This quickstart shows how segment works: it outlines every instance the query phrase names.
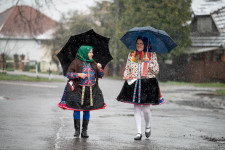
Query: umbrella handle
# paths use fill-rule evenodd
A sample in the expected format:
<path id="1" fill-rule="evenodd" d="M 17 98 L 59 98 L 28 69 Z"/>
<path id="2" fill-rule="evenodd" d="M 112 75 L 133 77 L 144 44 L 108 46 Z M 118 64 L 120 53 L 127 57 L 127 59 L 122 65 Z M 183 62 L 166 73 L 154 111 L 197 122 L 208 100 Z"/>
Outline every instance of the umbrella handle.
<path id="1" fill-rule="evenodd" d="M 146 51 L 145 58 L 148 58 L 150 61 L 150 59 L 147 54 L 149 53 L 147 52 Z M 147 62 L 149 61 L 144 61 Z"/>

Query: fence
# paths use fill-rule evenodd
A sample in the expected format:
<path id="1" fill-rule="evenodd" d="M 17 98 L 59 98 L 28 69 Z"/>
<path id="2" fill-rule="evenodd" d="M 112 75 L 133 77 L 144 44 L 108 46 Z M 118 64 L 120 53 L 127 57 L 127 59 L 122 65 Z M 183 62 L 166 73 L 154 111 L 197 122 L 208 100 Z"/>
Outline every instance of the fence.
<path id="1" fill-rule="evenodd" d="M 17 57 L 19 57 L 18 55 L 14 55 L 13 57 L 13 61 L 12 59 L 6 59 L 6 55 L 5 54 L 1 54 L 1 55 L 0 65 L 2 72 L 9 71 L 17 71 L 15 70 L 24 71 L 34 72 L 36 73 L 36 77 L 39 78 L 40 66 L 40 62 L 39 62 L 35 60 L 25 60 L 25 55 L 20 55 L 20 59 Z M 49 65 L 48 73 L 49 75 L 49 80 L 53 79 L 52 78 L 51 62 L 47 62 Z"/>

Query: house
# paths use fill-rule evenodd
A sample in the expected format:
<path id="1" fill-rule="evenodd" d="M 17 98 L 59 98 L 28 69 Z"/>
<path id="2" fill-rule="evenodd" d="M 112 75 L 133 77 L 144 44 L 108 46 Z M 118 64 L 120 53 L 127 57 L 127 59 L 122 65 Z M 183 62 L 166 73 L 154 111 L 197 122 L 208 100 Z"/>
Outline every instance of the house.
<path id="1" fill-rule="evenodd" d="M 57 65 L 52 62 L 51 50 L 43 45 L 42 43 L 52 38 L 52 33 L 54 32 L 54 28 L 56 24 L 56 22 L 39 11 L 29 6 L 20 5 L 22 6 L 14 6 L 0 13 L 0 52 L 11 56 L 15 55 L 24 56 L 26 57 L 24 59 L 30 62 L 40 62 L 40 67 L 41 71 L 47 71 L 51 65 L 52 72 L 57 70 Z"/>
<path id="2" fill-rule="evenodd" d="M 194 82 L 217 81 L 225 82 L 225 6 L 219 9 L 208 14 L 194 15 L 192 22 L 192 31 L 191 35 L 192 45 L 191 50 L 188 54 L 186 67 L 186 71 L 184 71 L 184 75 L 188 82 L 189 81 Z"/>
<path id="3" fill-rule="evenodd" d="M 216 82 L 225 82 L 225 7 L 220 8 L 209 13 L 194 14 L 193 18 L 191 22 L 192 27 L 192 31 L 190 37 L 192 41 L 192 45 L 187 53 L 182 55 L 178 58 L 174 59 L 171 65 L 160 63 L 160 72 L 159 76 L 160 80 L 170 80 L 192 82 L 198 82 L 198 83 L 211 81 Z"/>
<path id="4" fill-rule="evenodd" d="M 192 45 L 191 50 L 189 53 L 189 64 L 187 67 L 186 76 L 188 80 L 193 82 L 216 81 L 220 81 L 225 82 L 225 7 L 223 7 L 209 14 L 201 15 L 195 15 L 192 21 L 192 25 L 193 27 L 191 35 Z"/>

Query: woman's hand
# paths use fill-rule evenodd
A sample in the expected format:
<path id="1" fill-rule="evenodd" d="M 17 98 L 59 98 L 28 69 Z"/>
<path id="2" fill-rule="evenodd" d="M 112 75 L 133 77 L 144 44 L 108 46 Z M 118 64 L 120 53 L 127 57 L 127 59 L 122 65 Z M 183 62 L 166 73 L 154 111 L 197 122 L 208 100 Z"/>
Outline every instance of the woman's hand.
<path id="1" fill-rule="evenodd" d="M 123 79 L 127 81 L 129 78 L 130 77 L 124 76 Z"/>
<path id="2" fill-rule="evenodd" d="M 86 74 L 82 73 L 78 73 L 78 76 L 83 79 L 84 79 L 88 76 Z"/>
<path id="3" fill-rule="evenodd" d="M 146 57 L 142 60 L 146 62 L 147 61 L 148 63 L 149 59 L 149 58 Z"/>
<path id="4" fill-rule="evenodd" d="M 97 63 L 97 67 L 100 71 L 102 69 L 102 65 L 99 63 Z"/>

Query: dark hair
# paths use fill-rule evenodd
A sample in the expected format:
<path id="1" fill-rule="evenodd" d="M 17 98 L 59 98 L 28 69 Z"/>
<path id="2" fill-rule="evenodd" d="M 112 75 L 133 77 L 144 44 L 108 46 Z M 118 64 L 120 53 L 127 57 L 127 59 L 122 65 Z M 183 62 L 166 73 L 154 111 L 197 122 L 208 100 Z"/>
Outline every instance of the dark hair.
<path id="1" fill-rule="evenodd" d="M 143 41 L 144 45 L 144 50 L 142 51 L 146 52 L 147 50 L 148 45 L 150 49 L 148 51 L 149 53 L 151 49 L 151 45 L 150 40 L 147 39 L 149 38 L 138 36 L 140 37 L 137 37 L 136 43 L 138 39 L 141 39 Z M 149 41 L 149 46 L 148 44 Z"/>

